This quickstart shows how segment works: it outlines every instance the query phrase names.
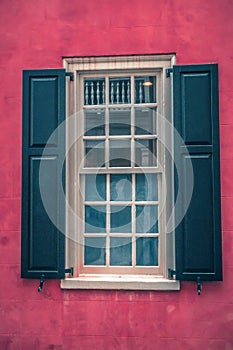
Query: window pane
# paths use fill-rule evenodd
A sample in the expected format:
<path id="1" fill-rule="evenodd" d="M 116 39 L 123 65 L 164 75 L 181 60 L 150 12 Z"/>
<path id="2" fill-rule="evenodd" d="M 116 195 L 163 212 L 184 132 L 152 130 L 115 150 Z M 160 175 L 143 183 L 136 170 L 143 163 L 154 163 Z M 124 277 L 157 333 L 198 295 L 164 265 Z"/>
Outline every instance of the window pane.
<path id="1" fill-rule="evenodd" d="M 111 206 L 110 223 L 110 231 L 113 233 L 130 233 L 131 231 L 131 207 L 129 206 Z"/>
<path id="2" fill-rule="evenodd" d="M 158 188 L 157 175 L 155 174 L 136 174 L 136 201 L 157 201 L 158 199 Z"/>
<path id="3" fill-rule="evenodd" d="M 85 208 L 85 232 L 88 233 L 105 233 L 106 231 L 106 207 L 104 206 L 90 206 L 86 205 Z"/>
<path id="4" fill-rule="evenodd" d="M 110 135 L 129 135 L 131 132 L 131 118 L 130 120 L 131 113 L 129 108 L 119 109 L 121 108 L 111 108 L 109 112 L 109 123 L 110 123 L 109 127 L 109 131 Z"/>
<path id="5" fill-rule="evenodd" d="M 137 139 L 136 141 L 135 139 L 135 148 L 136 146 L 135 154 L 136 152 L 135 159 L 136 163 L 135 165 L 136 167 L 153 166 L 157 166 L 157 149 L 156 145 L 157 143 L 155 139 L 149 139 L 141 140 Z"/>
<path id="6" fill-rule="evenodd" d="M 156 205 L 136 205 L 136 232 L 139 233 L 158 233 L 158 206 Z"/>
<path id="7" fill-rule="evenodd" d="M 113 201 L 131 201 L 132 199 L 132 177 L 131 175 L 123 174 L 113 174 L 111 175 L 110 176 L 110 200 Z"/>
<path id="8" fill-rule="evenodd" d="M 102 141 L 86 141 L 84 142 L 85 146 L 85 163 L 84 161 L 85 167 L 101 167 L 105 166 L 105 143 Z"/>
<path id="9" fill-rule="evenodd" d="M 132 264 L 132 247 L 131 238 L 111 238 L 110 241 L 110 265 L 113 266 L 131 266 Z"/>
<path id="10" fill-rule="evenodd" d="M 130 78 L 128 77 L 118 77 L 116 78 L 110 78 L 109 81 L 109 103 L 113 104 L 124 103 L 130 103 L 131 101 L 131 95 Z"/>
<path id="11" fill-rule="evenodd" d="M 158 239 L 157 237 L 153 238 L 146 238 L 142 237 L 144 238 L 137 238 L 136 243 L 136 265 L 139 266 L 158 266 Z"/>
<path id="12" fill-rule="evenodd" d="M 138 135 L 143 135 L 148 134 L 148 135 L 152 134 L 156 134 L 156 110 L 151 108 L 136 108 L 135 111 L 135 134 Z"/>
<path id="13" fill-rule="evenodd" d="M 85 200 L 88 201 L 101 201 L 106 200 L 106 175 L 102 174 L 91 174 L 85 176 Z"/>
<path id="14" fill-rule="evenodd" d="M 156 102 L 156 77 L 150 76 L 144 76 L 142 77 L 135 77 L 135 103 L 152 103 Z"/>
<path id="15" fill-rule="evenodd" d="M 106 265 L 106 239 L 104 238 L 87 238 L 85 239 L 84 258 L 84 264 L 87 265 Z"/>
<path id="16" fill-rule="evenodd" d="M 94 105 L 105 104 L 105 79 L 103 78 L 99 78 L 95 79 L 84 79 L 84 104 L 87 105 Z"/>
<path id="17" fill-rule="evenodd" d="M 105 110 L 101 109 L 93 109 L 89 110 L 85 110 L 84 115 L 85 131 L 85 135 L 92 136 L 100 136 L 105 135 Z"/>
<path id="18" fill-rule="evenodd" d="M 131 158 L 130 141 L 128 140 L 111 140 L 110 143 L 110 167 L 130 167 L 131 163 Z"/>

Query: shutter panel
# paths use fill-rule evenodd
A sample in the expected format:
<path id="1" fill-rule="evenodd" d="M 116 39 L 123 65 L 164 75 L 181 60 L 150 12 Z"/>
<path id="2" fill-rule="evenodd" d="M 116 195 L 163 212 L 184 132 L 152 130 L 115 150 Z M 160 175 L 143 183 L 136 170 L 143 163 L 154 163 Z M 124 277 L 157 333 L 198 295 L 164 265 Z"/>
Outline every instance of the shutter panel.
<path id="1" fill-rule="evenodd" d="M 175 168 L 175 196 L 177 200 L 175 212 L 175 220 L 178 225 L 175 230 L 176 254 L 176 278 L 180 280 L 212 280 L 222 280 L 221 233 L 220 194 L 219 128 L 218 111 L 218 66 L 214 64 L 202 65 L 174 66 L 173 73 L 174 103 L 174 126 L 183 139 L 184 145 L 175 142 L 174 149 L 175 162 L 180 169 L 179 177 Z M 180 214 L 184 208 L 190 186 L 190 176 L 188 163 L 192 164 L 193 170 L 193 190 L 190 204 L 182 221 L 178 223 Z"/>
<path id="2" fill-rule="evenodd" d="M 45 274 L 45 278 L 64 278 L 64 249 L 65 207 L 63 198 L 64 180 L 64 168 L 62 171 L 65 148 L 65 131 L 56 128 L 65 120 L 65 69 L 47 69 L 45 70 L 29 70 L 23 71 L 23 140 L 22 161 L 23 165 L 22 174 L 22 239 L 21 262 L 21 276 L 24 278 L 40 278 L 41 274 Z M 44 202 L 43 194 L 48 193 Z M 48 138 L 56 130 L 52 138 Z"/>

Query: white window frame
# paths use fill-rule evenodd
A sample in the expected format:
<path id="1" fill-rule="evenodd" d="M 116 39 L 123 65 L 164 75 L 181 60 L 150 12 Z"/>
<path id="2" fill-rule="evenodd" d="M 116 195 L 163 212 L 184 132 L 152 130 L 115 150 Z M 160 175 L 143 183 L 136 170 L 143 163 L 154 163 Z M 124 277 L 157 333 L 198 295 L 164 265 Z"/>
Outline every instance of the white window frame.
<path id="1" fill-rule="evenodd" d="M 108 73 L 112 76 L 117 73 L 128 74 L 132 72 L 137 75 L 144 74 L 147 70 L 149 73 L 158 72 L 160 79 L 159 85 L 163 90 L 158 92 L 158 102 L 159 113 L 166 116 L 167 120 L 172 123 L 172 94 L 171 79 L 166 79 L 166 69 L 172 67 L 175 63 L 175 54 L 169 54 L 167 55 L 150 55 L 99 57 L 85 57 L 63 58 L 63 65 L 66 70 L 74 73 L 74 84 L 67 83 L 67 116 L 74 115 L 78 113 L 82 107 L 80 97 L 83 93 L 82 82 L 84 76 L 100 76 L 103 72 Z M 134 274 L 125 274 L 119 273 L 109 274 L 101 273 L 99 269 L 97 274 L 94 268 L 92 272 L 83 274 L 79 269 L 80 244 L 74 243 L 79 240 L 71 239 L 66 234 L 66 266 L 74 266 L 74 277 L 68 277 L 61 281 L 61 287 L 65 289 L 110 289 L 155 290 L 179 290 L 180 286 L 179 281 L 169 279 L 167 274 L 168 268 L 174 268 L 174 233 L 166 234 L 165 219 L 164 218 L 162 228 L 162 249 L 163 253 L 160 259 L 162 268 L 154 274 L 147 274 L 146 269 L 145 272 Z M 82 215 L 82 206 L 76 194 L 78 185 L 77 180 L 79 175 L 78 170 L 78 164 L 74 161 L 77 157 L 75 148 L 73 152 L 69 152 L 67 163 L 66 185 L 68 200 L 79 214 Z M 173 203 L 172 188 L 172 180 L 171 182 L 171 198 L 170 203 L 165 204 L 169 206 Z M 69 218 L 67 217 L 67 225 L 66 229 L 69 233 Z M 164 168 L 167 168 L 165 158 L 164 163 Z M 76 226 L 77 234 L 80 229 Z M 172 134 L 167 136 L 172 138 Z M 76 128 L 80 127 L 76 124 Z M 173 178 L 172 173 L 170 178 Z"/>

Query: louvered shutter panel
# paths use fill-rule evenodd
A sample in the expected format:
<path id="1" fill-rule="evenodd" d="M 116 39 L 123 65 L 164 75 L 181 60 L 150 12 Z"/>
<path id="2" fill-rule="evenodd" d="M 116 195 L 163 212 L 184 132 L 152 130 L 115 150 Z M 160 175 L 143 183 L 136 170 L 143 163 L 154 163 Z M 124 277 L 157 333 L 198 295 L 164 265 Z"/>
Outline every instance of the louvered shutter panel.
<path id="1" fill-rule="evenodd" d="M 178 225 L 175 230 L 176 256 L 176 279 L 181 280 L 218 280 L 222 280 L 221 233 L 220 188 L 219 133 L 218 98 L 218 67 L 216 64 L 190 65 L 174 66 L 173 72 L 174 104 L 174 125 L 184 141 L 184 145 L 178 143 L 174 145 L 175 163 L 181 168 L 179 177 L 175 169 L 175 197 L 178 201 L 176 205 L 175 220 Z M 187 163 L 191 161 L 193 170 L 193 190 L 191 201 L 182 221 L 178 224 L 180 214 L 184 209 L 190 184 L 190 176 Z"/>
<path id="2" fill-rule="evenodd" d="M 45 70 L 27 70 L 23 71 L 23 110 L 22 161 L 23 165 L 22 172 L 22 238 L 21 261 L 21 276 L 24 278 L 40 278 L 41 274 L 45 274 L 45 278 L 64 278 L 64 249 L 65 207 L 63 198 L 64 182 L 64 170 L 65 132 L 64 128 L 57 128 L 65 119 L 65 69 L 47 69 Z M 45 208 L 43 196 L 41 194 L 41 188 L 44 194 L 47 194 L 47 205 L 50 209 Z M 52 138 L 49 137 L 53 134 Z"/>

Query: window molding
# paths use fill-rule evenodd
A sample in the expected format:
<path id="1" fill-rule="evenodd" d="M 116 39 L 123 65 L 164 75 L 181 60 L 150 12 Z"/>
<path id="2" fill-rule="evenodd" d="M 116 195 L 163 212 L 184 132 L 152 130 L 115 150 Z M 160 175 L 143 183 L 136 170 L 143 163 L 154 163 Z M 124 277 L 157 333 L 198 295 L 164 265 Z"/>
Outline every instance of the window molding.
<path id="1" fill-rule="evenodd" d="M 74 278 L 66 278 L 61 281 L 60 285 L 62 289 L 90 289 L 113 290 L 111 289 L 120 290 L 129 290 L 166 291 L 180 291 L 180 281 L 176 280 L 172 280 L 162 277 L 156 276 L 126 275 L 89 275 L 87 276 L 81 276 Z"/>
<path id="2" fill-rule="evenodd" d="M 77 90 L 82 80 L 82 75 L 94 74 L 98 75 L 103 73 L 112 74 L 121 72 L 126 73 L 135 73 L 141 70 L 151 72 L 158 72 L 161 80 L 160 84 L 161 90 L 159 93 L 161 99 L 160 106 L 160 113 L 167 116 L 171 123 L 172 121 L 171 90 L 171 80 L 166 78 L 166 69 L 172 67 L 175 63 L 175 54 L 169 54 L 167 55 L 149 55 L 90 57 L 75 57 L 63 59 L 63 67 L 69 72 L 74 72 L 74 84 L 67 83 L 67 116 L 72 115 L 80 111 L 81 107 L 79 94 Z M 157 274 L 148 276 L 143 274 L 125 275 L 112 275 L 111 272 L 105 275 L 82 274 L 77 267 L 79 265 L 77 257 L 80 252 L 80 245 L 76 244 L 70 239 L 66 237 L 66 266 L 74 266 L 74 277 L 69 277 L 61 281 L 61 288 L 86 288 L 109 289 L 113 288 L 126 289 L 140 289 L 165 290 L 169 289 L 176 290 L 180 289 L 179 282 L 167 279 L 167 273 L 168 267 L 174 267 L 175 262 L 174 247 L 174 234 L 167 235 L 165 227 L 163 229 L 163 254 L 161 258 L 163 268 L 160 272 L 162 276 Z M 67 188 L 69 188 L 71 182 L 75 183 L 76 171 L 73 176 L 67 166 Z M 73 197 L 72 190 L 67 193 L 69 200 L 73 201 L 75 209 L 80 213 L 79 203 Z M 173 195 L 171 189 L 171 201 Z M 73 166 L 70 169 L 74 171 Z M 69 228 L 67 225 L 67 233 Z M 75 170 L 78 167 L 74 166 Z M 66 220 L 67 224 L 70 221 Z M 166 256 L 170 254 L 169 258 Z"/>

